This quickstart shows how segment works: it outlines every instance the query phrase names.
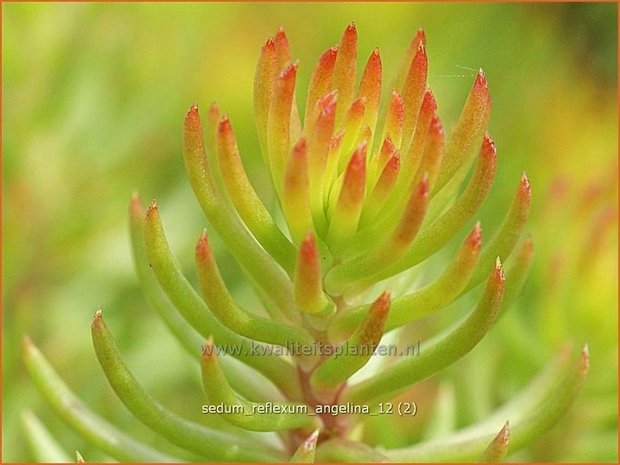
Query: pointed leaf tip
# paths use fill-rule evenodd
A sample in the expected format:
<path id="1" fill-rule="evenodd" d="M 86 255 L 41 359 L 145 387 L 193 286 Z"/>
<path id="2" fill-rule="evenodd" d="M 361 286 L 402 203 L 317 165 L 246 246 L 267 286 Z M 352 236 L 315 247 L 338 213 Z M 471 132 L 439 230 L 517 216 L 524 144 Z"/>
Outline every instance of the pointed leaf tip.
<path id="1" fill-rule="evenodd" d="M 212 254 L 208 241 L 207 229 L 204 229 L 201 234 L 198 240 L 195 248 L 195 252 L 196 256 L 200 261 L 204 261 L 210 259 L 212 256 Z"/>
<path id="2" fill-rule="evenodd" d="M 482 149 L 482 153 L 488 156 L 492 156 L 495 157 L 496 155 L 496 146 L 493 140 L 486 130 L 483 138 Z"/>
<path id="3" fill-rule="evenodd" d="M 480 68 L 477 74 L 476 79 L 474 85 L 475 88 L 487 90 L 488 89 L 488 85 L 486 77 L 483 69 L 481 68 Z"/>
<path id="4" fill-rule="evenodd" d="M 476 251 L 480 250 L 482 242 L 482 232 L 481 225 L 480 221 L 477 221 L 473 229 L 468 237 L 468 242 L 471 248 Z"/>
<path id="5" fill-rule="evenodd" d="M 430 89 L 427 89 L 424 94 L 421 110 L 423 112 L 430 112 L 434 113 L 437 109 L 437 103 L 433 93 Z"/>
<path id="6" fill-rule="evenodd" d="M 156 199 L 153 199 L 147 209 L 146 216 L 148 218 L 150 218 L 158 214 L 158 207 Z"/>
<path id="7" fill-rule="evenodd" d="M 420 27 L 417 32 L 415 38 L 417 40 L 421 43 L 424 44 L 426 44 L 426 37 L 424 29 Z"/>
<path id="8" fill-rule="evenodd" d="M 520 179 L 520 192 L 526 196 L 529 197 L 531 196 L 531 187 L 528 176 L 525 172 L 523 172 Z"/>
<path id="9" fill-rule="evenodd" d="M 589 369 L 590 363 L 589 347 L 587 343 L 586 343 L 583 348 L 580 355 L 580 371 L 583 373 L 587 373 Z"/>
<path id="10" fill-rule="evenodd" d="M 199 112 L 197 104 L 194 103 L 189 109 L 186 114 L 185 121 L 185 125 L 186 129 L 190 130 L 195 131 L 200 129 L 200 124 L 201 124 Z"/>
<path id="11" fill-rule="evenodd" d="M 505 275 L 502 263 L 499 256 L 496 259 L 494 271 L 495 273 L 495 278 L 501 283 L 505 282 Z"/>
<path id="12" fill-rule="evenodd" d="M 317 255 L 317 251 L 315 239 L 313 233 L 308 233 L 304 238 L 300 246 L 300 252 L 303 259 L 307 261 L 314 260 Z"/>

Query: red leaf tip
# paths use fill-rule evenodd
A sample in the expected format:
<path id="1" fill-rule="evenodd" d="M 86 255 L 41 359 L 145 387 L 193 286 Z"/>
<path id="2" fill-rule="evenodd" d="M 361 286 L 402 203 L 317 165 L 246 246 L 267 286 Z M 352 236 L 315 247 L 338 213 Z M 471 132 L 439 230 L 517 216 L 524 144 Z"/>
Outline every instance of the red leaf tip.
<path id="1" fill-rule="evenodd" d="M 482 232 L 481 225 L 480 221 L 477 221 L 468 237 L 468 242 L 471 248 L 476 251 L 481 248 L 482 238 Z"/>
<path id="2" fill-rule="evenodd" d="M 488 89 L 488 85 L 486 77 L 484 72 L 482 68 L 480 68 L 477 74 L 474 86 L 475 89 L 487 91 Z"/>
<path id="3" fill-rule="evenodd" d="M 422 179 L 419 184 L 418 187 L 418 195 L 420 198 L 424 198 L 428 197 L 429 193 L 429 177 L 428 172 L 425 172 Z"/>
<path id="4" fill-rule="evenodd" d="M 435 98 L 431 90 L 427 89 L 424 94 L 423 100 L 422 103 L 422 110 L 420 111 L 427 112 L 432 112 L 436 111 L 437 107 L 436 99 Z"/>
<path id="5" fill-rule="evenodd" d="M 298 157 L 305 156 L 306 152 L 306 138 L 302 136 L 299 139 L 293 148 L 293 156 Z"/>
<path id="6" fill-rule="evenodd" d="M 498 434 L 497 437 L 502 445 L 506 446 L 509 442 L 510 434 L 509 421 L 506 421 L 506 422 Z"/>
<path id="7" fill-rule="evenodd" d="M 263 49 L 274 49 L 275 51 L 275 42 L 274 38 L 270 36 L 266 41 L 263 47 Z"/>
<path id="8" fill-rule="evenodd" d="M 389 310 L 391 303 L 391 295 L 390 291 L 386 290 L 377 298 L 373 304 L 373 309 L 381 315 L 386 314 Z"/>
<path id="9" fill-rule="evenodd" d="M 204 229 L 201 234 L 197 242 L 195 249 L 196 257 L 202 261 L 206 260 L 212 256 L 210 247 L 209 247 L 207 231 L 208 230 Z"/>
<path id="10" fill-rule="evenodd" d="M 232 132 L 232 127 L 229 118 L 227 114 L 224 114 L 221 118 L 219 123 L 218 126 L 218 132 L 221 134 L 228 134 Z"/>
<path id="11" fill-rule="evenodd" d="M 287 66 L 280 72 L 279 77 L 280 80 L 290 80 L 295 79 L 299 62 L 299 60 L 296 60 Z"/>
<path id="12" fill-rule="evenodd" d="M 484 155 L 495 157 L 496 155 L 496 146 L 493 140 L 490 135 L 486 131 L 483 138 L 482 149 L 482 151 Z"/>
<path id="13" fill-rule="evenodd" d="M 313 233 L 309 232 L 304 238 L 300 246 L 300 253 L 303 260 L 307 262 L 310 262 L 315 260 L 317 256 L 317 251 L 315 239 Z"/>
<path id="14" fill-rule="evenodd" d="M 520 188 L 521 192 L 522 192 L 528 196 L 532 195 L 531 194 L 531 187 L 527 174 L 523 172 L 520 179 Z"/>
<path id="15" fill-rule="evenodd" d="M 200 130 L 200 117 L 198 107 L 195 102 L 189 109 L 186 114 L 185 121 L 185 125 L 187 129 L 194 130 Z"/>

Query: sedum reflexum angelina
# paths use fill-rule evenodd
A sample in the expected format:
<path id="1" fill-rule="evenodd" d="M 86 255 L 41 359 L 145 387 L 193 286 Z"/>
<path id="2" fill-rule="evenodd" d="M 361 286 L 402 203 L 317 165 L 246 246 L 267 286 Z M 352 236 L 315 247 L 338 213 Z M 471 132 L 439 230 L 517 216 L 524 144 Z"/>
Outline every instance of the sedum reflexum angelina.
<path id="1" fill-rule="evenodd" d="M 255 191 L 247 175 L 230 120 L 213 104 L 202 117 L 194 104 L 185 115 L 184 160 L 189 180 L 211 227 L 200 234 L 194 253 L 200 292 L 184 276 L 167 242 L 156 201 L 145 210 L 137 196 L 130 203 L 131 234 L 137 270 L 148 299 L 176 338 L 200 364 L 207 414 L 217 414 L 232 427 L 216 428 L 182 418 L 153 399 L 125 365 L 100 310 L 92 321 L 92 337 L 96 355 L 113 389 L 132 414 L 160 436 L 201 460 L 238 461 L 498 461 L 540 436 L 560 418 L 579 389 L 588 367 L 587 348 L 577 357 L 565 350 L 523 391 L 486 420 L 465 429 L 396 449 L 377 449 L 358 441 L 368 416 L 385 413 L 386 404 L 414 384 L 435 375 L 473 350 L 521 290 L 532 261 L 532 239 L 522 237 L 530 205 L 530 185 L 524 173 L 515 184 L 515 195 L 493 237 L 483 240 L 483 227 L 474 217 L 491 188 L 496 169 L 496 148 L 486 129 L 492 105 L 485 75 L 479 71 L 450 137 L 445 136 L 434 96 L 427 84 L 428 65 L 424 32 L 418 31 L 396 76 L 388 100 L 381 106 L 382 64 L 378 49 L 372 52 L 356 86 L 357 34 L 354 25 L 348 26 L 339 44 L 322 54 L 310 78 L 303 115 L 297 107 L 297 61 L 292 61 L 286 36 L 281 30 L 262 47 L 255 75 L 254 106 L 260 152 L 273 184 L 279 208 L 269 209 Z M 27 339 L 24 350 L 27 367 L 48 401 L 74 429 L 103 451 L 120 461 L 180 461 L 136 440 L 102 419 L 75 398 L 34 345 Z M 382 355 L 394 330 L 437 312 L 479 285 L 480 299 L 463 319 L 420 345 L 416 356 L 382 357 L 370 364 L 373 353 Z M 245 308 L 234 300 L 221 274 L 208 237 L 217 234 L 240 266 L 262 303 L 261 309 Z M 435 279 L 422 287 L 396 285 L 391 277 L 424 273 L 424 265 L 408 272 L 463 235 L 464 239 Z"/>

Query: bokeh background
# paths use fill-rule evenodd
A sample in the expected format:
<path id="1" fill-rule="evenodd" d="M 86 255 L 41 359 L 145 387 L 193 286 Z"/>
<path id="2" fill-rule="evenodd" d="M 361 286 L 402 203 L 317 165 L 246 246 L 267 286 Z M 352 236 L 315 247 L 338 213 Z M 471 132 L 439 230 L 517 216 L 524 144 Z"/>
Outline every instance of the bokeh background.
<path id="1" fill-rule="evenodd" d="M 494 103 L 490 129 L 498 147 L 498 173 L 491 195 L 479 215 L 490 234 L 499 223 L 524 169 L 533 185 L 533 208 L 529 228 L 535 240 L 536 261 L 526 287 L 510 313 L 472 353 L 441 376 L 417 388 L 429 406 L 456 405 L 449 424 L 438 427 L 431 414 L 407 425 L 369 425 L 367 441 L 388 446 L 427 437 L 435 430 L 461 427 L 478 420 L 525 385 L 564 342 L 589 343 L 593 367 L 577 403 L 555 429 L 527 450 L 511 457 L 516 460 L 617 462 L 617 4 L 375 4 L 371 3 L 289 4 L 6 4 L 2 4 L 3 334 L 2 461 L 34 461 L 22 423 L 23 411 L 34 411 L 68 453 L 78 448 L 89 462 L 109 459 L 83 442 L 47 408 L 25 372 L 20 359 L 21 339 L 27 333 L 63 376 L 71 388 L 96 411 L 149 444 L 161 442 L 126 411 L 110 390 L 91 349 L 89 326 L 93 312 L 101 305 L 129 366 L 150 391 L 172 409 L 195 419 L 202 395 L 197 368 L 167 332 L 141 294 L 131 260 L 126 211 L 132 191 L 148 200 L 157 196 L 172 248 L 192 281 L 193 245 L 205 222 L 184 175 L 181 153 L 183 114 L 194 101 L 204 108 L 214 100 L 230 116 L 251 176 L 260 194 L 269 199 L 267 178 L 261 169 L 251 107 L 254 66 L 262 43 L 282 25 L 286 29 L 294 55 L 301 60 L 298 87 L 301 96 L 320 52 L 337 42 L 345 25 L 354 20 L 359 32 L 359 65 L 363 64 L 375 46 L 380 48 L 388 83 L 418 26 L 424 28 L 428 37 L 429 81 L 448 131 L 456 119 L 478 67 L 486 71 Z M 219 246 L 226 278 L 238 295 L 248 292 L 234 265 Z"/>

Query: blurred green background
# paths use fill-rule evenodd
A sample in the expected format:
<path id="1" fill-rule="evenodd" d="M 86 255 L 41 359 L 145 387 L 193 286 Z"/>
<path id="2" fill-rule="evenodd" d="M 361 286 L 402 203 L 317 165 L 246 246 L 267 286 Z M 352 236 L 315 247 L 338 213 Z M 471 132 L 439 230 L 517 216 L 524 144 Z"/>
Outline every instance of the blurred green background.
<path id="1" fill-rule="evenodd" d="M 145 201 L 157 196 L 171 245 L 192 280 L 193 245 L 205 222 L 184 175 L 181 153 L 183 114 L 194 101 L 204 108 L 214 100 L 230 116 L 251 176 L 261 196 L 270 197 L 265 171 L 261 171 L 252 115 L 252 82 L 256 58 L 265 39 L 283 25 L 295 56 L 301 60 L 297 94 L 302 96 L 316 59 L 323 50 L 336 43 L 348 22 L 355 21 L 359 35 L 359 65 L 379 45 L 384 65 L 384 92 L 417 27 L 424 27 L 428 38 L 429 80 L 448 133 L 457 117 L 478 67 L 486 70 L 494 105 L 489 129 L 498 147 L 498 174 L 491 194 L 480 215 L 488 238 L 501 219 L 524 169 L 533 185 L 533 208 L 530 223 L 537 253 L 534 269 L 518 303 L 479 348 L 443 375 L 443 385 L 451 385 L 458 412 L 456 427 L 474 422 L 526 384 L 564 341 L 589 342 L 593 367 L 575 408 L 540 443 L 514 457 L 521 460 L 617 461 L 617 4 L 380 4 L 366 3 L 300 4 L 6 4 L 2 5 L 3 285 L 3 461 L 32 461 L 20 424 L 23 409 L 33 409 L 69 453 L 78 448 L 89 462 L 108 459 L 72 433 L 45 405 L 21 366 L 20 353 L 22 335 L 28 334 L 82 399 L 103 416 L 151 444 L 161 442 L 127 413 L 108 387 L 91 349 L 89 327 L 93 312 L 101 305 L 129 366 L 156 397 L 181 414 L 197 419 L 202 395 L 197 368 L 158 321 L 141 294 L 131 261 L 126 212 L 131 193 L 137 190 Z M 248 292 L 230 259 L 223 270 L 235 293 Z M 436 384 L 422 391 L 430 407 L 439 399 Z M 424 417 L 409 427 L 411 438 L 423 437 Z M 378 430 L 369 441 L 389 445 L 392 439 Z"/>

